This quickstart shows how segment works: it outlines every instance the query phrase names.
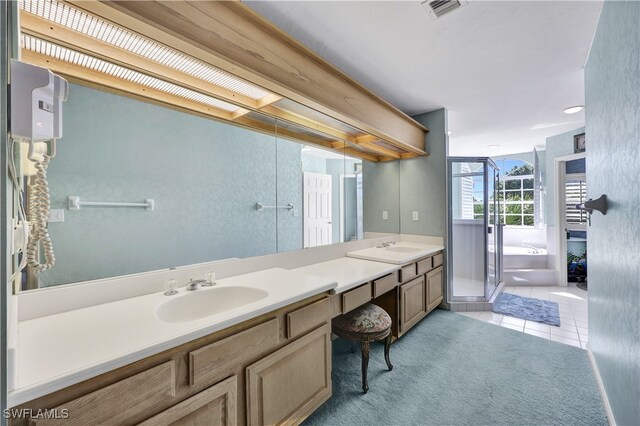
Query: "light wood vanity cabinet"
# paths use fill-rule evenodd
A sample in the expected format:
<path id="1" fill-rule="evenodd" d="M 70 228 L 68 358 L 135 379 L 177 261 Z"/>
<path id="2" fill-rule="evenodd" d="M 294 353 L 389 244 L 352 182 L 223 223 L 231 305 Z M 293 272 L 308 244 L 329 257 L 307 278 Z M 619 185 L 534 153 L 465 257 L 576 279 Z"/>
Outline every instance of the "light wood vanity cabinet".
<path id="1" fill-rule="evenodd" d="M 426 285 L 427 307 L 427 313 L 434 309 L 442 302 L 443 298 L 443 279 L 444 275 L 442 265 L 426 274 Z"/>
<path id="2" fill-rule="evenodd" d="M 117 425 L 134 423 L 138 414 L 172 400 L 176 395 L 175 362 L 171 360 L 102 388 L 59 405 L 50 407 L 59 413 L 66 409 L 69 414 L 69 418 L 63 421 L 54 419 L 33 419 L 32 423 L 38 426 L 61 424 L 72 426 L 84 426 L 90 424 Z"/>
<path id="3" fill-rule="evenodd" d="M 247 425 L 299 424 L 310 414 L 332 395 L 331 368 L 331 327 L 326 324 L 255 363 L 247 367 Z"/>
<path id="4" fill-rule="evenodd" d="M 401 283 L 399 293 L 399 314 L 398 335 L 401 336 L 434 309 L 439 306 L 443 299 L 443 292 L 444 274 L 443 270 L 444 256 L 443 251 L 418 260 L 414 263 L 401 267 Z"/>
<path id="5" fill-rule="evenodd" d="M 11 419 L 10 425 L 73 425 L 84 426 L 92 424 L 111 425 L 197 425 L 298 424 L 331 396 L 331 338 L 330 329 L 331 307 L 327 294 L 320 294 L 211 334 L 66 388 L 16 407 L 37 411 L 43 409 L 68 409 L 68 419 Z"/>
<path id="6" fill-rule="evenodd" d="M 400 314 L 399 329 L 401 335 L 418 322 L 427 314 L 426 301 L 425 280 L 423 275 L 407 283 L 400 286 Z"/>
<path id="7" fill-rule="evenodd" d="M 232 426 L 237 424 L 237 408 L 238 404 L 237 395 L 237 377 L 235 375 L 169 408 L 141 423 L 140 426 Z"/>

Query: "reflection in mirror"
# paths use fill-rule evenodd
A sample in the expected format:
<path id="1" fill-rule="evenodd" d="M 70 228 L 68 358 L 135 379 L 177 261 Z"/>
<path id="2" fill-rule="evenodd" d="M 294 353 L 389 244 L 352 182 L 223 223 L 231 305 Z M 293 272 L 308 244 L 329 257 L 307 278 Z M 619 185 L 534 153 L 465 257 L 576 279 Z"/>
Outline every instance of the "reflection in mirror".
<path id="1" fill-rule="evenodd" d="M 277 196 L 282 207 L 293 200 L 294 208 L 288 210 L 281 208 L 277 210 L 278 220 L 278 251 L 282 252 L 352 240 L 358 237 L 352 232 L 357 228 L 351 221 L 345 230 L 346 218 L 351 218 L 351 211 L 345 209 L 354 207 L 355 200 L 344 200 L 351 192 L 345 193 L 342 184 L 345 178 L 346 162 L 350 163 L 351 171 L 355 163 L 361 164 L 361 160 L 356 158 L 346 158 L 342 147 L 334 148 L 313 143 L 300 144 L 300 139 L 292 139 L 288 137 L 292 132 L 302 138 L 307 138 L 305 142 L 321 140 L 322 135 L 278 119 L 278 137 L 277 141 L 278 151 L 278 187 Z M 347 232 L 353 233 L 345 237 Z M 298 156 L 292 160 L 292 155 Z"/>
<path id="2" fill-rule="evenodd" d="M 36 274 L 28 270 L 21 289 L 32 289 L 227 259 L 253 257 L 399 232 L 399 169 L 396 162 L 379 161 L 361 146 L 340 140 L 320 123 L 312 129 L 292 123 L 300 118 L 276 119 L 255 111 L 247 111 L 233 123 L 71 83 L 63 117 L 64 136 L 48 169 L 52 216 L 48 227 L 54 246 L 56 265 L 50 270 Z M 359 132 L 343 124 L 337 132 L 354 141 Z M 88 206 L 86 202 L 135 203 L 141 206 Z M 69 197 L 78 197 L 79 209 L 70 204 Z M 147 200 L 153 200 L 153 209 L 143 208 Z M 277 109 L 272 112 L 276 116 L 287 114 Z"/>
<path id="3" fill-rule="evenodd" d="M 229 258 L 242 258 L 276 252 L 276 212 L 272 209 L 256 210 L 257 202 L 267 206 L 276 204 L 276 139 L 267 129 L 275 130 L 275 120 L 264 117 L 264 133 L 81 86 L 72 84 L 64 115 L 64 138 L 59 142 L 57 155 L 51 162 L 48 172 L 52 211 L 64 214 L 60 221 L 48 223 L 57 263 L 52 270 L 27 276 L 26 288 L 42 287 L 141 272 Z M 153 199 L 155 204 L 153 211 L 132 207 L 95 207 L 81 206 L 79 210 L 68 210 L 68 196 L 78 196 L 81 201 L 136 202 Z"/>
<path id="4" fill-rule="evenodd" d="M 364 217 L 364 238 L 371 238 L 400 233 L 400 167 L 399 160 L 391 161 L 372 162 L 368 161 L 363 161 L 364 193 L 363 213 Z"/>

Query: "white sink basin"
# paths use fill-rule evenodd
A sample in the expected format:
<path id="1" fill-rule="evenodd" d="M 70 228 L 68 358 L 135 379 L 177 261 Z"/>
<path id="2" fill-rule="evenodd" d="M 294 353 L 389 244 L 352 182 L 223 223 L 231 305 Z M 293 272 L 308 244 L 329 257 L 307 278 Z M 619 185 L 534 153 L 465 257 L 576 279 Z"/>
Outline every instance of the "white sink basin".
<path id="1" fill-rule="evenodd" d="M 162 303 L 156 310 L 156 315 L 161 321 L 169 323 L 175 323 L 192 321 L 196 320 L 243 306 L 261 300 L 269 295 L 266 291 L 249 287 L 237 286 L 230 286 L 196 290 L 180 296 L 166 296 L 170 299 Z"/>
<path id="2" fill-rule="evenodd" d="M 413 253 L 421 251 L 423 249 L 415 247 L 399 246 L 391 246 L 386 248 L 386 250 L 393 252 L 404 253 Z"/>

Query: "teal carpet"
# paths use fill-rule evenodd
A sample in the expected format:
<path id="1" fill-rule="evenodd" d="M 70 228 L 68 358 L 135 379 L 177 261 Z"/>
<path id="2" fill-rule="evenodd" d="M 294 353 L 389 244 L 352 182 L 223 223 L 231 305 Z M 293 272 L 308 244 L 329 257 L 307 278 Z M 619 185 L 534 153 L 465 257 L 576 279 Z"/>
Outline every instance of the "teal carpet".
<path id="1" fill-rule="evenodd" d="M 394 366 L 393 372 L 387 371 L 381 343 L 372 346 L 369 367 L 369 393 L 361 394 L 360 352 L 351 353 L 349 343 L 341 339 L 334 341 L 333 372 L 333 397 L 308 418 L 304 425 L 603 425 L 608 423 L 586 351 L 469 318 L 451 312 L 436 310 L 391 346 L 391 360 Z"/>

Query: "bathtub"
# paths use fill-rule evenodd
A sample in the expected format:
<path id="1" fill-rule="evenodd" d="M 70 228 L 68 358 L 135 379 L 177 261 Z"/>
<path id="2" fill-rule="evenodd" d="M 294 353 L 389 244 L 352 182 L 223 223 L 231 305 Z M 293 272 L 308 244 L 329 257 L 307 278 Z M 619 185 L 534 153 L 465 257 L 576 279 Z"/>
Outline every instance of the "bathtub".
<path id="1" fill-rule="evenodd" d="M 503 257 L 504 269 L 542 269 L 547 268 L 547 250 L 545 249 L 537 248 L 537 253 L 535 253 L 533 248 L 518 246 L 503 246 Z"/>
<path id="2" fill-rule="evenodd" d="M 537 248 L 538 253 L 534 253 L 533 249 L 528 247 L 508 246 L 503 246 L 503 256 L 522 255 L 527 255 L 538 256 L 536 255 L 547 256 L 547 249 Z"/>

